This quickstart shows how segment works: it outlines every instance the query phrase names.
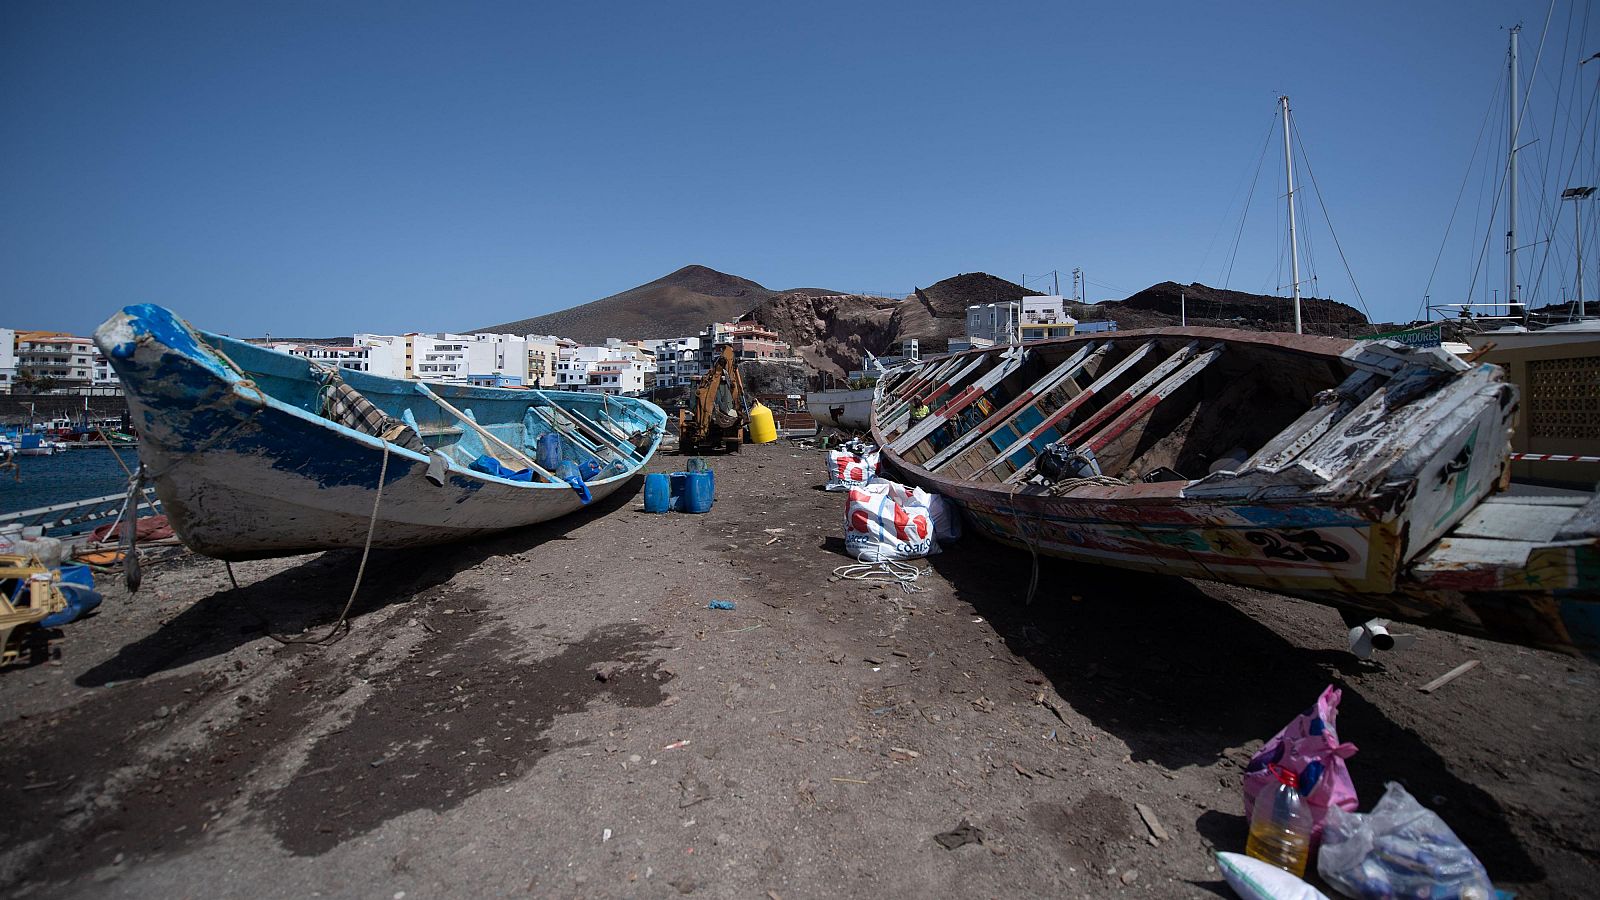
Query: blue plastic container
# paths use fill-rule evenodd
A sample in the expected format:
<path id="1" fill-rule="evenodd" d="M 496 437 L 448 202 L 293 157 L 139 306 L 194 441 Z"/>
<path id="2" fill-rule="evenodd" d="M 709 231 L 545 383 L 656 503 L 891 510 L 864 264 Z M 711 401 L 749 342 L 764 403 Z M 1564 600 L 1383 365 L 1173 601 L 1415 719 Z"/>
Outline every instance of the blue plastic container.
<path id="1" fill-rule="evenodd" d="M 645 512 L 650 513 L 665 513 L 671 508 L 671 490 L 669 477 L 663 473 L 650 473 L 645 477 L 644 494 Z"/>
<path id="2" fill-rule="evenodd" d="M 684 511 L 683 506 L 684 497 L 687 491 L 688 472 L 675 472 L 669 474 L 669 510 L 676 512 Z"/>
<path id="3" fill-rule="evenodd" d="M 554 474 L 568 483 L 578 495 L 582 504 L 586 505 L 591 501 L 592 497 L 584 481 L 577 465 L 570 461 L 563 461 L 558 467 Z"/>
<path id="4" fill-rule="evenodd" d="M 67 608 L 42 619 L 39 623 L 40 627 L 52 628 L 71 623 L 98 607 L 102 601 L 102 595 L 94 589 L 93 573 L 88 566 L 71 564 L 60 567 L 61 577 L 59 586 L 68 604 Z"/>
<path id="5" fill-rule="evenodd" d="M 680 505 L 683 512 L 692 513 L 705 513 L 710 511 L 714 502 L 714 479 L 709 471 L 686 472 L 686 485 Z"/>
<path id="6" fill-rule="evenodd" d="M 563 447 L 561 437 L 553 432 L 546 432 L 537 438 L 536 449 L 537 461 L 540 467 L 553 472 L 559 467 L 563 459 Z"/>

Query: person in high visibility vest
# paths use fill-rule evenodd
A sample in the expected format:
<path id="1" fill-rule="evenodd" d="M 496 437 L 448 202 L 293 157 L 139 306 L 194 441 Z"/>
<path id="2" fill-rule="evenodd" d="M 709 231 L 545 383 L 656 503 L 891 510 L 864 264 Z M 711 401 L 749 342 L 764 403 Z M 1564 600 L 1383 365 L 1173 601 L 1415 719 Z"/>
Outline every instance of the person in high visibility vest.
<path id="1" fill-rule="evenodd" d="M 917 406 L 912 409 L 910 416 L 911 422 L 914 424 L 926 418 L 930 413 L 928 406 L 924 403 L 919 401 Z"/>

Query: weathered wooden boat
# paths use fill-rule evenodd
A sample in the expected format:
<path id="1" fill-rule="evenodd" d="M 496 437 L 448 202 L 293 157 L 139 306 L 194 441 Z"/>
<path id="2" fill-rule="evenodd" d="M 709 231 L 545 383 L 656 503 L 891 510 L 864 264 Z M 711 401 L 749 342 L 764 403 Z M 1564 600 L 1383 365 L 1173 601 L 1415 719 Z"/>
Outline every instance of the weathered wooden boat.
<path id="1" fill-rule="evenodd" d="M 542 434 L 557 434 L 562 458 L 590 475 L 583 489 L 600 499 L 626 484 L 656 450 L 664 430 L 665 413 L 642 399 L 564 392 L 436 385 L 340 369 L 192 328 L 165 308 L 135 304 L 115 314 L 95 332 L 95 340 L 120 376 L 140 438 L 140 460 L 179 538 L 198 553 L 231 560 L 277 556 L 340 547 L 362 547 L 372 526 L 372 547 L 406 547 L 463 540 L 555 518 L 578 509 L 588 501 L 558 473 L 537 466 L 535 448 Z M 487 458 L 523 470 L 514 478 L 478 470 Z"/>
<path id="2" fill-rule="evenodd" d="M 888 467 L 904 480 L 956 500 L 981 533 L 996 540 L 1061 558 L 1252 586 L 1318 600 L 1359 616 L 1382 616 L 1544 648 L 1600 655 L 1600 499 L 1504 496 L 1510 429 L 1518 407 L 1517 392 L 1495 365 L 1471 365 L 1443 351 L 1385 342 L 1201 328 L 1168 328 L 1057 340 L 931 358 L 878 384 L 872 429 Z M 913 425 L 909 410 L 920 402 L 934 411 Z"/>

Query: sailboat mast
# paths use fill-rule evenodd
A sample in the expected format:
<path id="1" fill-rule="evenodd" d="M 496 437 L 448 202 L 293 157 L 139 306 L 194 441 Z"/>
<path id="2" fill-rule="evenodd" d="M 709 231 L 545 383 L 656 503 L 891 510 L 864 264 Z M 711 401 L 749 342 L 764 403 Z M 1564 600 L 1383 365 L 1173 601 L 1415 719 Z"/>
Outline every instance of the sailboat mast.
<path id="1" fill-rule="evenodd" d="M 1291 127 L 1289 99 L 1286 95 L 1279 97 L 1283 118 L 1284 146 L 1284 158 L 1286 170 L 1288 191 L 1288 218 L 1291 259 L 1291 270 L 1295 333 L 1302 333 L 1301 303 L 1294 199 L 1295 187 L 1291 150 L 1290 131 Z"/>
<path id="2" fill-rule="evenodd" d="M 1518 53 L 1520 25 L 1510 28 L 1508 63 L 1509 79 L 1508 102 L 1509 106 L 1508 125 L 1509 138 L 1507 172 L 1508 197 L 1507 218 L 1508 225 L 1506 239 L 1508 312 L 1518 307 L 1516 272 L 1517 247 L 1516 240 L 1518 194 L 1517 154 L 1519 129 L 1518 76 Z"/>

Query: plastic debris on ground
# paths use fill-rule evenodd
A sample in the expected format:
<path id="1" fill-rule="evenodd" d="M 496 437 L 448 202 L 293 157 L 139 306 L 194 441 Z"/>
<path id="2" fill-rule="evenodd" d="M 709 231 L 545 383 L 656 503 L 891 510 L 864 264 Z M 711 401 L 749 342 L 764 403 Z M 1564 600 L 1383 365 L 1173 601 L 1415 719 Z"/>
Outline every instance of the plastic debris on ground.
<path id="1" fill-rule="evenodd" d="M 1400 784 L 1390 782 L 1383 797 L 1369 814 L 1332 809 L 1328 816 L 1317 866 L 1320 877 L 1346 895 L 1358 898 L 1416 897 L 1488 900 L 1497 894 L 1483 865 L 1436 813 L 1419 804 Z"/>
<path id="2" fill-rule="evenodd" d="M 718 610 L 736 610 L 736 604 L 734 601 L 724 600 L 712 600 L 707 604 L 707 609 Z"/>
<path id="3" fill-rule="evenodd" d="M 1327 896 L 1301 879 L 1268 863 L 1238 853 L 1218 852 L 1216 856 L 1218 866 L 1230 887 L 1244 900 L 1330 900 Z"/>
<path id="4" fill-rule="evenodd" d="M 1311 708 L 1300 714 L 1252 756 L 1244 774 L 1243 787 L 1246 818 L 1251 818 L 1256 798 L 1264 790 L 1276 790 L 1280 780 L 1269 767 L 1278 766 L 1294 775 L 1297 789 L 1305 801 L 1313 820 L 1312 846 L 1319 836 L 1329 809 L 1335 807 L 1353 813 L 1358 807 L 1358 798 L 1345 761 L 1358 751 L 1353 743 L 1340 743 L 1336 728 L 1337 711 L 1342 694 L 1336 687 L 1328 686 Z"/>

